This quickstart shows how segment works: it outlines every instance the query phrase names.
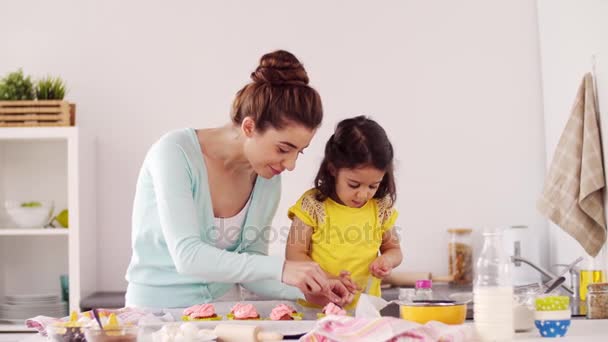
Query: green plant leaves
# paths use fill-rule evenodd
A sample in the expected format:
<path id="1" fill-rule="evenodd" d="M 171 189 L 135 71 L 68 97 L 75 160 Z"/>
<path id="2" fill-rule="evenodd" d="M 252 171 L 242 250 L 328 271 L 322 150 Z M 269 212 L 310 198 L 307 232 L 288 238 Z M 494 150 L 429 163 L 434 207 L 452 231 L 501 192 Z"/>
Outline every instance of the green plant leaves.
<path id="1" fill-rule="evenodd" d="M 1 80 L 0 81 L 0 100 L 33 100 L 35 95 L 34 96 L 33 84 L 31 80 L 30 76 L 24 77 L 22 69 L 19 69 L 18 71 L 10 73 Z"/>
<path id="2" fill-rule="evenodd" d="M 64 83 L 59 77 L 55 78 L 48 76 L 36 82 L 35 88 L 36 98 L 39 100 L 61 100 L 65 97 L 66 88 Z"/>
<path id="3" fill-rule="evenodd" d="M 41 79 L 34 83 L 29 75 L 25 77 L 21 68 L 18 70 L 8 74 L 0 80 L 0 100 L 14 101 L 15 100 L 63 100 L 66 93 L 66 87 L 65 83 L 61 78 L 48 76 Z"/>

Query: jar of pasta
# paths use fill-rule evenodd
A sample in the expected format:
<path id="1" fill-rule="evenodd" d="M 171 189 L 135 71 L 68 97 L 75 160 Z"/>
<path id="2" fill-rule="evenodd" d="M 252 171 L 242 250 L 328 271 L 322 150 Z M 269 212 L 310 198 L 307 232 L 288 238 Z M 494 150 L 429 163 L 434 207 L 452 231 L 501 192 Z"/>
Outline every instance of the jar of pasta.
<path id="1" fill-rule="evenodd" d="M 451 280 L 450 285 L 467 286 L 471 286 L 473 279 L 473 255 L 472 238 L 471 234 L 473 230 L 469 228 L 452 228 L 447 230 L 450 235 L 448 246 L 449 272 L 452 279 Z"/>

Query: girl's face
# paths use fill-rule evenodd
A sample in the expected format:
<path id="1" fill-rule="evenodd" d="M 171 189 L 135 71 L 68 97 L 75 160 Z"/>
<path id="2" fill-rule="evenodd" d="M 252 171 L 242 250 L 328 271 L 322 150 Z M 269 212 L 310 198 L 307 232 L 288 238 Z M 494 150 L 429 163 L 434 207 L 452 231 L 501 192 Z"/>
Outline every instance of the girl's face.
<path id="1" fill-rule="evenodd" d="M 297 158 L 310 143 L 316 131 L 296 123 L 291 123 L 279 130 L 271 127 L 267 128 L 262 134 L 255 129 L 255 122 L 250 118 L 245 118 L 241 126 L 242 131 L 246 138 L 244 145 L 244 153 L 256 173 L 263 178 L 269 179 L 281 173 L 286 169 L 292 171 L 295 167 Z"/>
<path id="2" fill-rule="evenodd" d="M 365 166 L 358 168 L 351 169 L 343 168 L 336 171 L 334 175 L 336 182 L 336 195 L 338 200 L 343 204 L 349 207 L 359 208 L 365 205 L 375 194 L 385 174 L 385 171 L 377 169 L 371 166 Z"/>

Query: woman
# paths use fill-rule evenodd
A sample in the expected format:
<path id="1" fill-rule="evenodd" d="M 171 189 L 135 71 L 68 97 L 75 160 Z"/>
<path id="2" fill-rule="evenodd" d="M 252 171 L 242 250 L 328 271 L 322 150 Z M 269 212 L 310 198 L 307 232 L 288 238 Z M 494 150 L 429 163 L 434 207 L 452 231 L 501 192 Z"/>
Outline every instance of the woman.
<path id="1" fill-rule="evenodd" d="M 262 56 L 256 71 L 251 74 L 252 81 L 238 92 L 233 103 L 230 123 L 222 127 L 196 130 L 186 129 L 169 132 L 153 145 L 147 153 L 138 178 L 134 202 L 132 228 L 132 257 L 126 276 L 128 283 L 126 298 L 127 306 L 152 307 L 184 307 L 199 303 L 234 299 L 235 283 L 261 295 L 295 300 L 303 295 L 314 301 L 331 301 L 342 304 L 353 297 L 338 279 L 329 279 L 315 262 L 290 261 L 274 256 L 267 256 L 268 241 L 264 238 L 278 205 L 281 189 L 280 173 L 285 170 L 293 170 L 298 156 L 309 144 L 322 120 L 322 105 L 318 93 L 308 85 L 309 80 L 306 71 L 296 57 L 285 51 L 276 51 Z"/>

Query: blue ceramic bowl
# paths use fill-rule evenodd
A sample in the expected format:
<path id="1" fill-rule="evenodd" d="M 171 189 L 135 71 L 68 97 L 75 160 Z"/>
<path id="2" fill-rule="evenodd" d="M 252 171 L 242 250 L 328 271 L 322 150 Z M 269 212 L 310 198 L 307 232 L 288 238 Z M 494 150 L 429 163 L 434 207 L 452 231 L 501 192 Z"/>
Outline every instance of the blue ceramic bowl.
<path id="1" fill-rule="evenodd" d="M 542 337 L 546 337 L 550 338 L 561 337 L 565 336 L 571 323 L 570 319 L 565 319 L 563 320 L 535 320 L 535 325 L 538 329 Z"/>

